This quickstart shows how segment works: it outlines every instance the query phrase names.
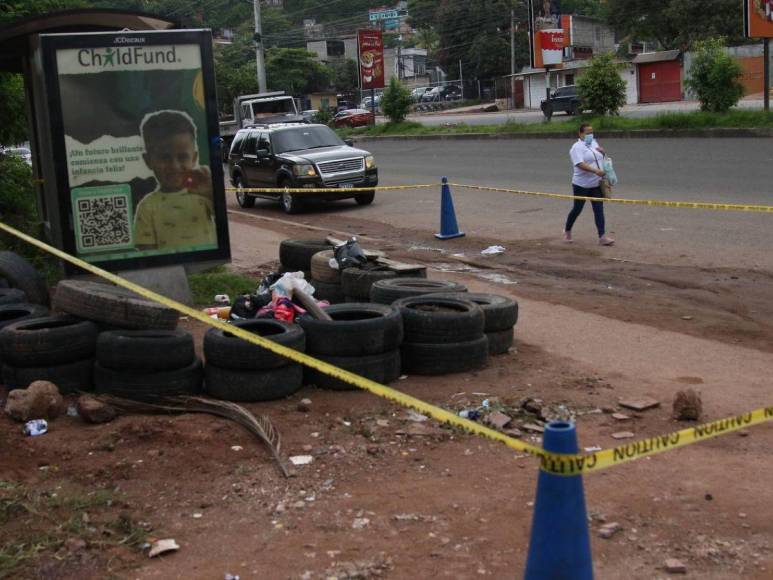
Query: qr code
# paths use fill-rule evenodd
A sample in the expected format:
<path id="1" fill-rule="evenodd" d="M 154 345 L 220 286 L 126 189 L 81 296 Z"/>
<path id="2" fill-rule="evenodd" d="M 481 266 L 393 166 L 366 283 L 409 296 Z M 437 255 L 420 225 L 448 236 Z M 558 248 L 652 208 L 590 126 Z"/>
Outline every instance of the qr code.
<path id="1" fill-rule="evenodd" d="M 128 198 L 125 194 L 105 196 L 97 196 L 77 199 L 78 245 L 84 250 L 95 250 L 111 248 L 118 246 L 130 246 L 132 242 L 132 226 Z"/>

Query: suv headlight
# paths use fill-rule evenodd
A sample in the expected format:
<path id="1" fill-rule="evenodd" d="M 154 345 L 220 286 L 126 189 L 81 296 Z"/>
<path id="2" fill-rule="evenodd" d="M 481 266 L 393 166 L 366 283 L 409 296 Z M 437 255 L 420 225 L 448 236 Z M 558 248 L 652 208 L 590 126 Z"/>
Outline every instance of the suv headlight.
<path id="1" fill-rule="evenodd" d="M 365 157 L 365 165 L 366 169 L 372 169 L 376 167 L 375 159 L 373 155 L 369 155 Z"/>
<path id="2" fill-rule="evenodd" d="M 316 176 L 316 171 L 313 165 L 309 164 L 299 164 L 293 166 L 293 174 L 296 176 L 307 177 L 311 177 Z"/>

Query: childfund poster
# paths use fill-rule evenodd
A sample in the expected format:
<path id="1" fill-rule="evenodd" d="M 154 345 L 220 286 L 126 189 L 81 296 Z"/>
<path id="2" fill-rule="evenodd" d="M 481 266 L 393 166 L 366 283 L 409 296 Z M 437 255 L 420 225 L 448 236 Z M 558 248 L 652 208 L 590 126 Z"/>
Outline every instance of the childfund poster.
<path id="1" fill-rule="evenodd" d="M 227 228 L 224 209 L 222 168 L 211 161 L 220 157 L 211 153 L 205 74 L 201 43 L 187 41 L 189 33 L 168 33 L 85 35 L 87 46 L 57 46 L 54 51 L 70 209 L 75 253 L 84 260 L 99 263 L 141 259 L 145 267 L 150 257 L 173 256 L 186 259 L 165 261 L 190 261 L 203 253 L 207 259 L 227 244 Z"/>

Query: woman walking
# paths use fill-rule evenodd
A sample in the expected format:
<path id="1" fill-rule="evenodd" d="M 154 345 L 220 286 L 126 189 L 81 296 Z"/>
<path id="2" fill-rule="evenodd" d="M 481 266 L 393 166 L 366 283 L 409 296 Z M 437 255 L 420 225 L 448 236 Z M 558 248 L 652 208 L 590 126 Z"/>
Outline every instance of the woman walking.
<path id="1" fill-rule="evenodd" d="M 603 167 L 604 151 L 594 139 L 593 126 L 584 123 L 580 125 L 577 142 L 571 147 L 570 156 L 573 167 L 573 176 L 572 183 L 574 196 L 587 197 L 602 198 L 600 183 L 605 174 Z M 614 245 L 614 240 L 605 234 L 604 202 L 591 202 L 600 245 L 609 246 Z M 585 203 L 585 199 L 574 199 L 574 205 L 567 218 L 564 233 L 564 242 L 572 242 L 572 228 L 577 218 L 583 210 Z"/>

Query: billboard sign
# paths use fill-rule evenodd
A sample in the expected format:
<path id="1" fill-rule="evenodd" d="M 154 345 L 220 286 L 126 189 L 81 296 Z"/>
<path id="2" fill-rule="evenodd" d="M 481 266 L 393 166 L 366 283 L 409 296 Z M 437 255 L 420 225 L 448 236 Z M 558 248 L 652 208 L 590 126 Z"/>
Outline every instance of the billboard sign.
<path id="1" fill-rule="evenodd" d="M 544 29 L 539 31 L 541 51 L 543 65 L 554 65 L 561 64 L 563 59 L 564 37 L 564 29 Z"/>
<path id="2" fill-rule="evenodd" d="M 553 41 L 557 39 L 557 31 L 562 31 L 562 22 L 560 4 L 560 0 L 529 0 L 529 28 L 530 50 L 530 63 L 533 68 L 541 68 L 546 65 L 562 64 L 562 53 L 557 55 L 554 50 Z M 544 62 L 543 57 L 543 40 L 549 43 L 547 56 L 550 62 Z M 564 39 L 562 33 L 561 42 L 563 47 Z M 552 33 L 543 35 L 542 31 Z"/>
<path id="3" fill-rule="evenodd" d="M 773 38 L 773 0 L 744 0 L 744 13 L 745 35 L 750 38 Z"/>
<path id="4" fill-rule="evenodd" d="M 53 102 L 51 127 L 64 249 L 84 260 L 113 269 L 142 268 L 195 261 L 230 258 L 222 167 L 218 149 L 218 128 L 209 30 L 40 35 L 49 102 Z"/>
<path id="5" fill-rule="evenodd" d="M 369 89 L 376 89 L 384 87 L 384 54 L 382 34 L 380 30 L 372 29 L 358 30 L 358 53 L 360 84 L 360 88 L 364 90 Z"/>

